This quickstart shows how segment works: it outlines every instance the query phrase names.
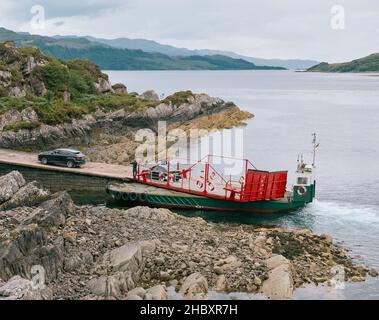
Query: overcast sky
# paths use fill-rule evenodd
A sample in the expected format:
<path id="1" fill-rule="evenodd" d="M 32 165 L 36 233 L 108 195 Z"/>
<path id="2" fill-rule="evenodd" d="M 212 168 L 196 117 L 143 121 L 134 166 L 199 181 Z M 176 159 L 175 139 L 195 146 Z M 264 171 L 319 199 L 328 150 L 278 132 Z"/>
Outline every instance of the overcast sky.
<path id="1" fill-rule="evenodd" d="M 107 38 L 123 37 L 152 39 L 162 43 L 193 49 L 214 49 L 227 50 L 254 57 L 271 58 L 306 58 L 332 62 L 345 61 L 364 56 L 374 52 L 379 52 L 379 0 L 373 0 L 155 0 L 0 0 L 0 25 L 15 31 L 27 31 L 35 34 L 52 35 L 88 35 Z M 36 29 L 32 27 L 32 17 L 31 8 L 35 5 L 42 5 L 45 10 L 45 29 Z M 332 14 L 332 8 L 337 5 L 342 6 L 344 13 L 339 6 Z M 341 22 L 344 14 L 345 20 Z"/>

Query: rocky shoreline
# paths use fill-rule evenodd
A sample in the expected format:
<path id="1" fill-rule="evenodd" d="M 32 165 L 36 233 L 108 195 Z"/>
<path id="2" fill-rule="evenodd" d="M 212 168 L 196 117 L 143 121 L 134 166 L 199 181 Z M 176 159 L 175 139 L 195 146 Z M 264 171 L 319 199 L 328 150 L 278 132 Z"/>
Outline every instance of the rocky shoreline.
<path id="1" fill-rule="evenodd" d="M 99 67 L 89 61 L 74 60 L 63 61 L 44 55 L 38 48 L 31 46 L 18 47 L 12 42 L 0 43 L 0 148 L 30 151 L 44 151 L 55 148 L 72 147 L 83 150 L 90 161 L 126 164 L 134 158 L 134 152 L 138 144 L 133 137 L 139 129 L 157 130 L 158 121 L 167 121 L 167 128 L 182 128 L 186 130 L 193 125 L 198 129 L 218 130 L 243 125 L 245 120 L 254 116 L 248 112 L 242 111 L 233 103 L 202 93 L 198 94 L 190 91 L 180 91 L 163 98 L 151 89 L 142 93 L 128 93 L 127 87 L 120 83 L 112 85 L 107 74 L 102 73 Z"/>
<path id="2" fill-rule="evenodd" d="M 308 283 L 333 283 L 336 277 L 335 270 L 342 270 L 344 281 L 363 281 L 369 276 L 378 276 L 378 271 L 355 265 L 349 257 L 346 249 L 334 244 L 330 236 L 314 234 L 311 230 L 291 230 L 275 227 L 262 228 L 254 226 L 207 222 L 200 218 L 187 218 L 164 209 L 154 209 L 139 207 L 123 210 L 92 206 L 76 206 L 66 192 L 51 195 L 48 191 L 41 190 L 35 182 L 28 185 L 17 171 L 0 178 L 0 299 L 131 299 L 160 300 L 168 298 L 167 287 L 174 287 L 184 299 L 208 299 L 208 291 L 260 293 L 271 299 L 291 299 L 294 289 Z M 46 273 L 46 288 L 33 291 L 32 267 L 36 265 L 42 265 Z"/>
<path id="3" fill-rule="evenodd" d="M 241 110 L 231 102 L 226 102 L 218 98 L 211 97 L 205 94 L 193 94 L 188 101 L 177 105 L 160 102 L 155 108 L 151 107 L 145 110 L 130 112 L 123 109 L 112 112 L 104 112 L 100 107 L 95 114 L 84 115 L 81 119 L 74 119 L 69 123 L 54 125 L 41 124 L 37 128 L 14 131 L 3 131 L 4 126 L 25 121 L 35 123 L 39 121 L 38 116 L 34 110 L 30 107 L 20 111 L 13 109 L 0 114 L 0 148 L 34 151 L 38 151 L 65 146 L 70 146 L 79 148 L 85 152 L 89 161 L 126 164 L 133 158 L 135 149 L 138 144 L 133 137 L 140 128 L 146 128 L 155 131 L 158 121 L 166 121 L 169 128 L 182 128 L 186 130 L 196 125 L 196 129 L 216 130 L 244 125 L 243 120 L 251 118 L 252 114 Z M 149 91 L 149 95 L 141 94 L 141 100 L 156 94 Z M 98 152 L 104 149 L 108 152 Z"/>

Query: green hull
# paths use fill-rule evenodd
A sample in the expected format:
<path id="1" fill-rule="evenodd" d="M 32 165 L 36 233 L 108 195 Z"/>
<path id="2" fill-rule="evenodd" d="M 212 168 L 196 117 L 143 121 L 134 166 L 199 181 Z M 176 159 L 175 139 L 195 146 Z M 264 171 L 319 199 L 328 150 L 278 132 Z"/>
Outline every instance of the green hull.
<path id="1" fill-rule="evenodd" d="M 141 205 L 153 207 L 158 207 L 195 210 L 225 211 L 259 213 L 265 213 L 288 212 L 303 207 L 308 203 L 312 201 L 314 193 L 314 186 L 311 186 L 311 193 L 312 197 L 307 197 L 303 199 L 298 199 L 294 201 L 293 197 L 284 198 L 279 200 L 260 201 L 252 202 L 242 202 L 219 199 L 166 190 L 165 189 L 148 187 L 137 183 L 125 184 L 124 185 L 112 184 L 107 186 L 107 193 L 116 201 L 121 205 L 130 206 Z M 147 190 L 147 193 L 144 189 L 144 186 Z"/>

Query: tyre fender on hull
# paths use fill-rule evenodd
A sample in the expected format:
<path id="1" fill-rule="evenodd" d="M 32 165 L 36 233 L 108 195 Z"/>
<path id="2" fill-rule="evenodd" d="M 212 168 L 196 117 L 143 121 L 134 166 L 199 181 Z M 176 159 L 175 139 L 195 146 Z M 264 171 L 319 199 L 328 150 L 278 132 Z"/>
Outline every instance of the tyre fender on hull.
<path id="1" fill-rule="evenodd" d="M 136 201 L 138 199 L 138 195 L 134 192 L 132 192 L 131 194 L 130 192 L 129 199 L 132 201 Z"/>
<path id="2" fill-rule="evenodd" d="M 139 196 L 139 200 L 142 202 L 146 202 L 148 200 L 148 196 L 147 193 L 141 193 Z"/>
<path id="3" fill-rule="evenodd" d="M 127 201 L 129 200 L 129 194 L 127 193 L 123 193 L 122 196 L 122 200 Z"/>

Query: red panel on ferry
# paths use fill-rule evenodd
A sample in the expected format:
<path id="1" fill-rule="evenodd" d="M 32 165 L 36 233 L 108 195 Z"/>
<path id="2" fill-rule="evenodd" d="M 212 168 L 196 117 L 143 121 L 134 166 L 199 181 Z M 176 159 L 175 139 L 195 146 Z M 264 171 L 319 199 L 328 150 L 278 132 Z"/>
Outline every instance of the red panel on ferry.
<path id="1" fill-rule="evenodd" d="M 265 200 L 269 200 L 273 199 L 273 190 L 275 178 L 275 174 L 271 173 L 270 173 L 267 180 L 267 183 L 265 195 Z"/>
<path id="2" fill-rule="evenodd" d="M 249 170 L 246 177 L 246 180 L 245 184 L 246 184 L 243 197 L 242 197 L 244 200 L 255 201 L 265 200 L 265 194 L 269 172 L 253 170 Z"/>
<path id="3" fill-rule="evenodd" d="M 269 174 L 266 192 L 265 198 L 266 200 L 275 199 L 279 199 L 284 197 L 286 191 L 287 177 L 288 173 L 286 171 L 282 171 L 280 172 L 273 172 Z"/>

